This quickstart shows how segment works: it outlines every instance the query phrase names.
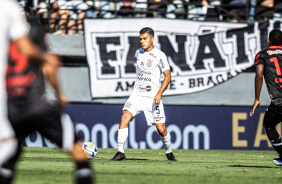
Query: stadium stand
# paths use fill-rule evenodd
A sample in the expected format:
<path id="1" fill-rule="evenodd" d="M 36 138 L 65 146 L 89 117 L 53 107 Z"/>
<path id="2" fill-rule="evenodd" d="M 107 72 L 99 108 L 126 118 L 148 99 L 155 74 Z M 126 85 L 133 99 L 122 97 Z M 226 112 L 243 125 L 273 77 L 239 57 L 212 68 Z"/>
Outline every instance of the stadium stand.
<path id="1" fill-rule="evenodd" d="M 61 34 L 83 34 L 83 29 L 81 20 L 85 18 L 97 18 L 101 19 L 106 18 L 125 18 L 150 17 L 176 19 L 185 19 L 201 21 L 219 21 L 247 23 L 251 23 L 254 21 L 263 21 L 272 18 L 276 20 L 282 20 L 282 2 L 275 0 L 100 0 L 96 1 L 92 0 L 19 0 L 21 4 L 24 8 L 27 14 L 37 14 L 43 24 L 45 24 L 50 33 Z"/>

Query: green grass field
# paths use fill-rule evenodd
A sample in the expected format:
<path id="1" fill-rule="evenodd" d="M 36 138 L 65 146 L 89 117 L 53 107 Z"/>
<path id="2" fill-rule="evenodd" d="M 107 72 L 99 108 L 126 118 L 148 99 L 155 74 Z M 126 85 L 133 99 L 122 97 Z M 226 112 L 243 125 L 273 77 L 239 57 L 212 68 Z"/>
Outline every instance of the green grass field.
<path id="1" fill-rule="evenodd" d="M 278 155 L 273 151 L 231 151 L 211 150 L 207 151 L 201 150 L 175 150 L 174 153 L 178 161 L 174 162 L 168 162 L 163 150 L 140 150 L 126 149 L 127 161 L 115 162 L 109 160 L 116 154 L 116 149 L 100 149 L 96 157 L 90 161 L 95 169 L 96 183 L 101 184 L 180 184 L 187 183 L 191 184 L 204 183 L 219 183 L 238 184 L 245 183 L 256 184 L 261 183 L 265 184 L 270 183 L 282 183 L 282 168 L 276 166 L 272 163 L 272 159 Z M 21 157 L 17 169 L 17 174 L 14 184 L 68 184 L 72 183 L 74 169 L 74 165 L 71 161 L 70 157 L 59 149 L 47 148 L 24 148 L 24 153 Z"/>

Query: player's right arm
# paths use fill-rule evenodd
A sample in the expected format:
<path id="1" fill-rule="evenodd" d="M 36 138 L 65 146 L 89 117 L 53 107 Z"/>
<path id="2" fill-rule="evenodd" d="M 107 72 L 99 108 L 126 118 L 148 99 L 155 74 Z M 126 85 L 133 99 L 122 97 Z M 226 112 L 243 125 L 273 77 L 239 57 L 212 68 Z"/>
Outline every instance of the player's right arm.
<path id="1" fill-rule="evenodd" d="M 15 40 L 15 42 L 21 53 L 22 53 L 31 59 L 39 62 L 42 63 L 46 61 L 48 56 L 39 49 L 36 45 L 32 43 L 28 35 L 25 35 Z"/>
<path id="2" fill-rule="evenodd" d="M 43 70 L 49 82 L 55 91 L 57 99 L 61 105 L 66 105 L 68 102 L 68 100 L 62 91 L 60 87 L 58 76 L 58 70 L 61 65 L 61 63 L 58 58 L 57 55 L 50 53 L 46 52 L 47 57 L 48 57 L 46 61 L 48 61 L 43 64 Z"/>
<path id="3" fill-rule="evenodd" d="M 260 55 L 257 55 L 255 63 L 256 64 L 256 68 L 255 85 L 255 99 L 251 112 L 249 113 L 251 117 L 254 113 L 256 108 L 260 106 L 260 102 L 259 99 L 260 95 L 263 82 L 263 76 L 264 66 L 263 61 L 260 61 L 259 58 Z"/>

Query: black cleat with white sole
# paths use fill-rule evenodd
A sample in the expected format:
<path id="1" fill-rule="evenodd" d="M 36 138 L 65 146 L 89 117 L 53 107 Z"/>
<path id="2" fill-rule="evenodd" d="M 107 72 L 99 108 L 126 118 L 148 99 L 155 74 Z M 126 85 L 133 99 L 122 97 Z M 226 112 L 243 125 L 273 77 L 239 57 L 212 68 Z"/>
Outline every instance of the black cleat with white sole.
<path id="1" fill-rule="evenodd" d="M 126 160 L 125 154 L 121 152 L 118 151 L 115 156 L 110 160 L 113 161 L 119 161 Z"/>
<path id="2" fill-rule="evenodd" d="M 177 161 L 172 152 L 171 153 L 167 153 L 166 156 L 168 160 L 173 161 Z"/>

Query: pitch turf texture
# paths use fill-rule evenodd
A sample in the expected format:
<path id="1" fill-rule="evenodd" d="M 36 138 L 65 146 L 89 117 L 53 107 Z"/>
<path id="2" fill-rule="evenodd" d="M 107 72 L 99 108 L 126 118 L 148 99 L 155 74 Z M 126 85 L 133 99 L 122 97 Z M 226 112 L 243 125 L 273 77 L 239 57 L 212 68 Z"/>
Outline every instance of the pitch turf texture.
<path id="1" fill-rule="evenodd" d="M 235 184 L 247 183 L 254 184 L 262 183 L 264 184 L 269 183 L 273 184 L 282 182 L 282 167 L 275 166 L 271 160 L 278 155 L 273 151 L 245 151 L 197 150 L 175 150 L 174 152 L 177 162 L 170 162 L 167 160 L 163 150 L 139 150 L 127 149 L 126 154 L 127 160 L 119 162 L 109 161 L 116 154 L 116 149 L 98 149 L 98 153 L 96 157 L 90 161 L 95 170 L 96 183 L 101 184 L 180 184 L 187 183 L 191 184 L 204 183 L 218 183 Z M 70 184 L 73 180 L 74 165 L 71 161 L 70 157 L 59 149 L 51 148 L 24 148 L 24 151 L 17 166 L 17 174 L 14 184 Z"/>

